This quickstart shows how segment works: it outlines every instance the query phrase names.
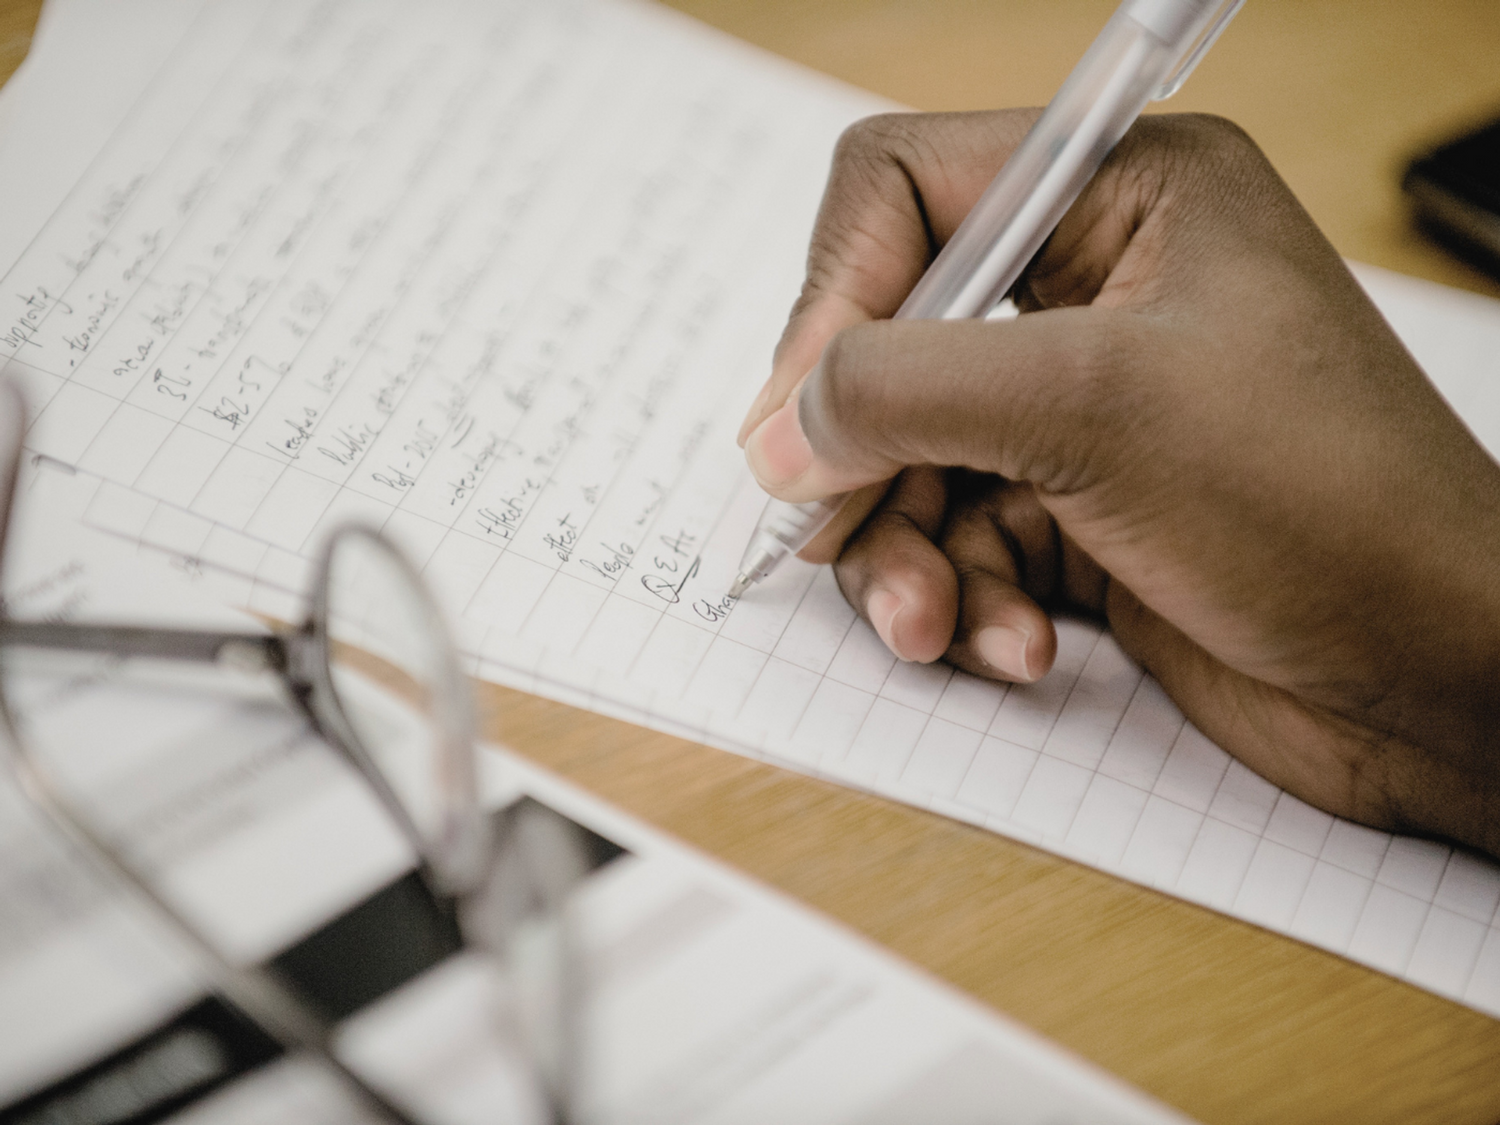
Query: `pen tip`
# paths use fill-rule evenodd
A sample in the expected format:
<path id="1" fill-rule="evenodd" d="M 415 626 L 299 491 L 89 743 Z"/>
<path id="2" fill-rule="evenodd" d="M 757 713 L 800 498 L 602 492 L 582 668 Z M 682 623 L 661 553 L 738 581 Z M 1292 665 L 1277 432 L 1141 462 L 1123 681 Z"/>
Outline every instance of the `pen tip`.
<path id="1" fill-rule="evenodd" d="M 747 574 L 738 575 L 730 588 L 728 596 L 733 599 L 737 599 L 752 585 L 752 580 Z"/>

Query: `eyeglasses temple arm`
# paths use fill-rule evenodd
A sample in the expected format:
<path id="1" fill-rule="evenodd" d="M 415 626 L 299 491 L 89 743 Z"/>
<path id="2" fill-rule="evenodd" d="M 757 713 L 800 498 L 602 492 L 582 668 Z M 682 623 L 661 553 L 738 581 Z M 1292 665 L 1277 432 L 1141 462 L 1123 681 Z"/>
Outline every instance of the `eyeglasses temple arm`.
<path id="1" fill-rule="evenodd" d="M 223 632 L 131 626 L 7 620 L 0 623 L 0 646 L 56 649 L 207 663 L 221 663 L 246 670 L 284 670 L 287 662 L 285 646 L 279 635 Z"/>
<path id="2" fill-rule="evenodd" d="M 377 1115 L 392 1125 L 418 1125 L 417 1121 L 343 1062 L 332 1048 L 330 1028 L 264 967 L 231 965 L 172 904 L 126 862 L 105 839 L 92 830 L 55 786 L 47 773 L 38 765 L 10 727 L 7 738 L 10 762 L 22 791 L 53 825 L 181 942 L 222 997 L 290 1052 L 306 1051 L 336 1073 Z M 0 717 L 7 713 L 0 702 Z"/>
<path id="3" fill-rule="evenodd" d="M 447 909 L 453 909 L 455 889 L 444 865 L 435 862 L 430 846 L 380 768 L 365 750 L 338 707 L 315 707 L 311 697 L 316 679 L 307 664 L 315 656 L 304 633 L 290 635 L 236 633 L 129 626 L 0 620 L 0 646 L 37 648 L 208 663 L 221 663 L 246 671 L 271 670 L 284 675 L 298 703 L 323 736 L 353 764 L 372 788 L 420 857 L 435 896 Z"/>

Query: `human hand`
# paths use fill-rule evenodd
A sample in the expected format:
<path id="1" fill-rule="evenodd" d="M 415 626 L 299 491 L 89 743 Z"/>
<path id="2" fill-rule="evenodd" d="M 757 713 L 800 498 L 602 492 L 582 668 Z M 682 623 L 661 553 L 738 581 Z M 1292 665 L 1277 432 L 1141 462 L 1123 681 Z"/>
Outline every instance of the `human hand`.
<path id="1" fill-rule="evenodd" d="M 853 127 L 841 142 L 812 240 L 807 281 L 740 438 L 757 479 L 771 494 L 796 502 L 855 488 L 861 491 L 803 556 L 836 563 L 840 588 L 900 658 L 946 660 L 980 676 L 1028 682 L 1049 670 L 1057 643 L 1045 606 L 1097 612 L 1203 732 L 1273 782 L 1330 811 L 1381 827 L 1441 834 L 1500 855 L 1500 472 L 1447 406 L 1253 143 L 1230 124 L 1207 117 L 1145 117 L 1127 134 L 1016 287 L 1023 315 L 1009 322 L 887 320 L 1035 118 L 1030 110 L 979 114 L 878 117 Z"/>

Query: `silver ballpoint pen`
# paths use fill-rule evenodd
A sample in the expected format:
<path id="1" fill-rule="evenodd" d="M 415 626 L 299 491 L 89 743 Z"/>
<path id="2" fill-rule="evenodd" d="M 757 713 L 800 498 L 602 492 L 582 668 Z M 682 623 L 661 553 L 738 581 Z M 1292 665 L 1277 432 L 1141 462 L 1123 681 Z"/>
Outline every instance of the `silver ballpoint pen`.
<path id="1" fill-rule="evenodd" d="M 1241 6 L 1244 0 L 1124 0 L 1064 84 L 900 307 L 895 318 L 960 319 L 983 317 L 1000 302 L 1119 140 L 1149 102 L 1172 96 Z M 770 574 L 787 556 L 803 549 L 843 506 L 847 492 L 802 504 L 769 499 L 744 555 L 729 595 L 737 597 Z"/>

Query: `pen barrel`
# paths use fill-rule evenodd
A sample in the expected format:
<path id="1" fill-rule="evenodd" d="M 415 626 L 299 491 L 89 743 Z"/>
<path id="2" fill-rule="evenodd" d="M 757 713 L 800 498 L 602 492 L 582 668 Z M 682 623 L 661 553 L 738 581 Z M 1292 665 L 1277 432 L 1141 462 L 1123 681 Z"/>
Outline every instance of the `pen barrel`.
<path id="1" fill-rule="evenodd" d="M 1218 5 L 1188 0 L 1129 0 L 1117 11 L 900 308 L 896 317 L 924 319 L 965 319 L 985 316 L 1003 299 L 1129 126 L 1161 87 Z"/>

